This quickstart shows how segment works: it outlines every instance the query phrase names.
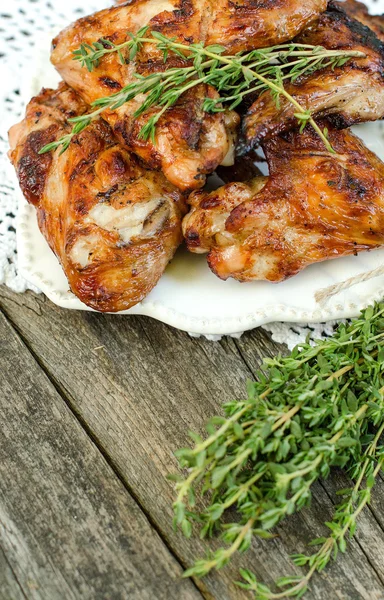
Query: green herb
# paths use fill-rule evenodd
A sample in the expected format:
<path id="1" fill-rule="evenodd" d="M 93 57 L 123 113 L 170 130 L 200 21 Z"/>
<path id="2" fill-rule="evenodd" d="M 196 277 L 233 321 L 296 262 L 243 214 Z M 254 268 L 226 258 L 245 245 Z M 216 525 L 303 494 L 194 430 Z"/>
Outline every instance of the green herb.
<path id="1" fill-rule="evenodd" d="M 175 523 L 188 537 L 192 532 L 192 525 L 197 522 L 202 537 L 218 532 L 226 545 L 204 559 L 199 560 L 184 575 L 204 576 L 211 570 L 223 567 L 235 552 L 248 549 L 253 537 L 269 538 L 273 535 L 270 530 L 282 520 L 310 503 L 312 484 L 320 478 L 327 478 L 333 466 L 347 469 L 356 484 L 336 511 L 334 520 L 327 524 L 331 532 L 330 537 L 315 541 L 322 544 L 320 550 L 312 556 L 296 555 L 294 559 L 297 565 L 308 565 L 309 571 L 306 576 L 283 578 L 276 583 L 283 591 L 274 593 L 247 571 L 242 571 L 244 581 L 238 584 L 255 592 L 257 600 L 303 596 L 313 573 L 322 570 L 338 550 L 345 551 L 347 534 L 354 535 L 357 516 L 369 501 L 371 490 L 384 461 L 384 452 L 378 443 L 384 427 L 384 303 L 365 309 L 360 319 L 342 325 L 331 339 L 317 342 L 313 348 L 308 343 L 295 349 L 290 356 L 271 359 L 265 362 L 266 372 L 259 372 L 257 383 L 249 383 L 247 400 L 225 404 L 225 416 L 213 418 L 207 425 L 208 436 L 205 440 L 195 434 L 191 434 L 196 446 L 176 452 L 181 466 L 189 469 L 187 478 L 176 481 Z M 210 495 L 209 507 L 199 510 L 197 501 L 202 493 Z M 230 524 L 223 514 L 231 508 L 235 508 L 238 519 Z"/>
<path id="2" fill-rule="evenodd" d="M 145 95 L 145 100 L 132 117 L 137 118 L 153 107 L 158 107 L 158 111 L 148 119 L 140 134 L 142 138 L 155 140 L 156 125 L 160 118 L 188 90 L 200 84 L 210 84 L 220 93 L 218 98 L 206 98 L 203 109 L 207 112 L 221 112 L 226 104 L 231 110 L 239 105 L 247 94 L 260 93 L 269 89 L 278 104 L 280 96 L 287 98 L 297 109 L 296 117 L 303 129 L 309 122 L 321 138 L 329 152 L 333 150 L 327 138 L 327 132 L 320 129 L 313 119 L 310 112 L 301 106 L 286 90 L 283 84 L 287 81 L 294 82 L 300 77 L 326 67 L 336 68 L 343 65 L 352 57 L 364 57 L 363 52 L 327 50 L 323 47 L 290 43 L 231 56 L 224 56 L 225 48 L 218 45 L 204 47 L 201 43 L 186 45 L 164 36 L 158 32 L 149 32 L 146 26 L 135 35 L 128 33 L 128 41 L 118 45 L 106 39 L 102 39 L 92 44 L 84 44 L 74 52 L 74 58 L 90 71 L 97 67 L 101 59 L 111 53 L 117 53 L 123 65 L 133 60 L 145 43 L 155 44 L 162 54 L 165 63 L 171 53 L 185 61 L 185 65 L 145 76 L 135 73 L 133 81 L 117 93 L 98 99 L 91 104 L 93 112 L 67 120 L 75 125 L 71 133 L 41 149 L 42 154 L 61 146 L 64 151 L 73 137 L 87 127 L 91 121 L 107 109 L 113 111 L 140 95 Z"/>
<path id="3" fill-rule="evenodd" d="M 332 558 L 336 560 L 339 551 L 345 552 L 347 544 L 347 536 L 352 537 L 356 530 L 356 520 L 360 513 L 371 500 L 371 491 L 384 464 L 384 448 L 378 448 L 378 442 L 384 430 L 384 423 L 364 453 L 364 459 L 357 461 L 354 467 L 356 483 L 352 490 L 342 490 L 343 495 L 347 496 L 344 502 L 338 506 L 332 521 L 325 524 L 331 532 L 330 537 L 319 538 L 312 541 L 310 545 L 321 545 L 317 553 L 310 555 L 298 554 L 291 556 L 296 566 L 308 566 L 310 571 L 304 576 L 283 577 L 276 582 L 279 588 L 286 588 L 281 592 L 273 592 L 263 584 L 258 583 L 254 574 L 242 568 L 241 573 L 244 581 L 236 583 L 242 588 L 255 592 L 256 598 L 268 600 L 276 600 L 293 597 L 298 598 L 302 597 L 306 592 L 311 579 L 316 572 L 321 572 L 328 564 Z M 366 481 L 365 487 L 361 487 L 364 477 Z"/>

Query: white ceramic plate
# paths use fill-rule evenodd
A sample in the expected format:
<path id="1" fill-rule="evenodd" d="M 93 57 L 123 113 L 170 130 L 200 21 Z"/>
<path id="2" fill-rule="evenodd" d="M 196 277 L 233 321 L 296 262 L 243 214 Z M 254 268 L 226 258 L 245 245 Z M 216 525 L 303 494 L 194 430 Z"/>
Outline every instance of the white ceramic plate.
<path id="1" fill-rule="evenodd" d="M 236 334 L 266 323 L 276 321 L 309 323 L 356 316 L 360 309 L 384 296 L 384 276 L 357 285 L 329 299 L 325 305 L 320 306 L 315 299 L 315 293 L 334 284 L 378 268 L 384 262 L 384 250 L 379 250 L 317 264 L 310 267 L 298 275 L 283 283 L 275 284 L 260 282 L 241 284 L 233 280 L 223 282 L 211 273 L 203 256 L 189 254 L 181 247 L 156 287 L 145 300 L 123 314 L 137 314 L 148 315 L 182 330 L 197 334 Z M 39 288 L 56 304 L 69 309 L 91 310 L 69 291 L 67 280 L 58 262 L 38 228 L 35 209 L 26 203 L 20 192 L 20 205 L 17 234 L 20 271 L 27 280 Z M 23 96 L 26 103 L 41 87 L 56 86 L 59 78 L 49 63 L 49 43 L 48 38 L 37 53 L 36 68 L 31 81 L 25 87 Z M 354 128 L 356 133 L 362 137 L 368 147 L 384 159 L 384 123 L 372 123 Z M 384 0 L 369 3 L 376 12 L 384 11 Z"/>

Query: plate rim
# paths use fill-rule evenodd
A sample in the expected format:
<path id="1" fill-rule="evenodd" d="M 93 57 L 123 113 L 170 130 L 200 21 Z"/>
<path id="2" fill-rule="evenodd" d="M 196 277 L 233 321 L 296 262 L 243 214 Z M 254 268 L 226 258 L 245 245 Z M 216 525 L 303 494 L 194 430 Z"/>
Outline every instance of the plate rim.
<path id="1" fill-rule="evenodd" d="M 141 302 L 129 310 L 115 313 L 101 313 L 105 314 L 128 315 L 140 315 L 149 316 L 183 331 L 199 335 L 235 335 L 272 322 L 281 322 L 305 324 L 310 323 L 318 323 L 357 316 L 368 304 L 382 298 L 384 294 L 384 286 L 379 286 L 370 298 L 358 303 L 339 303 L 333 307 L 319 306 L 316 310 L 308 311 L 279 303 L 266 305 L 263 310 L 256 310 L 241 317 L 206 318 L 187 315 L 165 306 L 159 302 L 153 301 Z M 24 278 L 38 288 L 55 304 L 63 308 L 99 313 L 81 302 L 70 290 L 66 292 L 58 291 L 51 283 L 36 267 L 30 230 L 31 218 L 37 219 L 35 208 L 27 203 L 21 193 L 19 193 L 19 208 L 17 218 L 17 237 L 19 269 Z M 52 253 L 60 269 L 60 263 L 44 239 L 48 253 Z"/>

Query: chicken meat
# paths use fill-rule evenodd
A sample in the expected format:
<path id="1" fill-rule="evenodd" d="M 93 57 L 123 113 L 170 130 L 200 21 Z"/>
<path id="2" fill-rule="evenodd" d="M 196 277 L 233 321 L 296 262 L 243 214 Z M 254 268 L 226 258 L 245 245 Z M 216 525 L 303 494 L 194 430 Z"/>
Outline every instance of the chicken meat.
<path id="1" fill-rule="evenodd" d="M 190 196 L 191 211 L 183 220 L 183 231 L 189 251 L 197 253 L 208 253 L 208 263 L 213 272 L 223 280 L 231 277 L 243 282 L 257 280 L 280 282 L 296 274 L 312 263 L 357 253 L 384 245 L 384 164 L 349 130 L 335 130 L 328 122 L 323 122 L 329 129 L 329 135 L 336 154 L 326 151 L 321 141 L 309 125 L 301 135 L 297 129 L 277 136 L 265 143 L 264 148 L 270 171 L 270 177 L 257 177 L 248 183 L 230 183 L 208 194 L 198 190 Z"/>
<path id="2" fill-rule="evenodd" d="M 131 154 L 118 144 L 109 125 L 102 119 L 94 120 L 88 128 L 74 138 L 66 152 L 39 154 L 40 148 L 70 131 L 66 118 L 84 113 L 88 108 L 75 92 L 62 83 L 57 90 L 44 90 L 29 103 L 24 120 L 10 130 L 10 158 L 15 167 L 23 193 L 28 201 L 36 207 L 39 227 L 62 266 L 72 291 L 86 304 L 96 310 L 114 312 L 130 308 L 142 300 L 156 284 L 182 240 L 181 221 L 185 211 L 184 195 L 167 181 L 162 174 L 144 169 Z"/>
<path id="3" fill-rule="evenodd" d="M 343 3 L 331 1 L 326 12 L 297 38 L 297 42 L 338 50 L 354 50 L 364 52 L 366 58 L 353 58 L 341 67 L 324 69 L 285 85 L 286 91 L 304 108 L 316 116 L 329 116 L 337 127 L 346 127 L 359 122 L 374 121 L 384 117 L 384 45 L 377 37 L 374 32 L 358 21 L 348 16 L 343 8 Z M 281 97 L 278 107 L 274 98 L 268 90 L 257 98 L 248 111 L 244 119 L 242 140 L 239 145 L 240 154 L 281 132 L 297 126 L 295 115 L 297 109 L 286 97 Z"/>
<path id="4" fill-rule="evenodd" d="M 315 19 L 326 7 L 326 0 L 268 0 L 261 3 L 253 0 L 217 0 L 135 0 L 99 12 L 91 16 L 80 19 L 62 32 L 53 42 L 52 62 L 68 85 L 75 89 L 88 105 L 99 98 L 118 92 L 134 80 L 134 72 L 145 75 L 165 69 L 163 58 L 154 44 L 145 44 L 132 63 L 123 65 L 115 52 L 103 58 L 91 73 L 73 58 L 73 52 L 83 44 L 91 44 L 102 38 L 118 44 L 126 41 L 129 32 L 135 33 L 146 24 L 150 30 L 159 31 L 186 44 L 201 42 L 208 45 L 218 42 L 232 52 L 270 45 L 289 40 Z M 103 114 L 121 143 L 140 157 L 152 168 L 161 169 L 167 178 L 182 190 L 199 188 L 204 185 L 207 174 L 212 172 L 220 163 L 229 164 L 233 158 L 233 141 L 239 122 L 237 115 L 232 110 L 209 115 L 202 110 L 205 97 L 217 97 L 217 92 L 211 87 L 201 84 L 184 95 L 177 104 L 169 109 L 157 123 L 155 141 L 140 138 L 140 131 L 156 109 L 149 110 L 139 118 L 132 116 L 146 97 L 138 97 L 115 110 L 107 110 Z M 168 58 L 167 67 L 184 65 L 186 61 L 174 55 Z"/>

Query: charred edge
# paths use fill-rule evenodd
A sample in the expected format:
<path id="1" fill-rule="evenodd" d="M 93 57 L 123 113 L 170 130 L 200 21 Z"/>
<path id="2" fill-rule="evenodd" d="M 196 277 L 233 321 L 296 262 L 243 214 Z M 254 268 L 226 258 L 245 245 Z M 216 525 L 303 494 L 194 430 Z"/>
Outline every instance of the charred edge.
<path id="1" fill-rule="evenodd" d="M 101 84 L 109 89 L 116 90 L 121 90 L 122 87 L 120 83 L 106 76 L 103 76 L 99 78 L 99 80 Z"/>
<path id="2" fill-rule="evenodd" d="M 21 188 L 28 202 L 37 205 L 41 199 L 44 189 L 47 175 L 52 162 L 52 153 L 47 153 L 40 155 L 39 152 L 43 146 L 52 142 L 56 139 L 57 126 L 52 124 L 48 129 L 44 130 L 35 131 L 29 134 L 27 138 L 23 149 L 23 153 L 17 165 L 17 172 Z"/>
<path id="3" fill-rule="evenodd" d="M 352 33 L 359 38 L 360 42 L 367 47 L 379 53 L 384 61 L 384 45 L 370 28 L 359 21 L 349 16 L 340 3 L 335 2 L 335 0 L 330 0 L 327 10 L 325 14 L 329 14 L 333 19 L 345 22 Z"/>

